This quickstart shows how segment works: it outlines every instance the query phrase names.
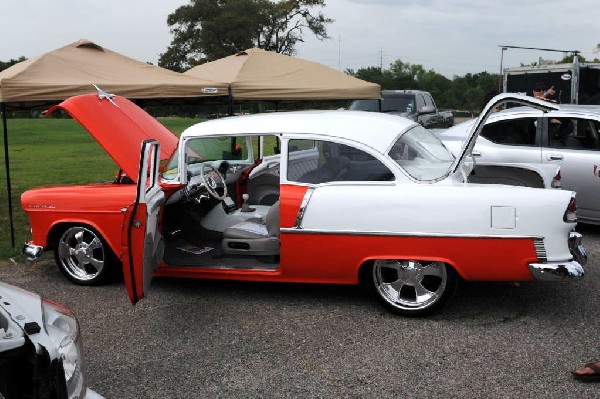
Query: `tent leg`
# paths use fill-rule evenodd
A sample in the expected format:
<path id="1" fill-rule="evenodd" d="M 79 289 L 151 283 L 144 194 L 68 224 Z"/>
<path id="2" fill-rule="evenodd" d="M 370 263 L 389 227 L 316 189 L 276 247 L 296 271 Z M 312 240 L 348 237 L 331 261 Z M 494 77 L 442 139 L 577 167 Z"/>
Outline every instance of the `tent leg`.
<path id="1" fill-rule="evenodd" d="M 6 172 L 6 181 L 8 201 L 8 207 L 10 227 L 11 239 L 12 248 L 15 248 L 15 244 L 14 225 L 13 220 L 12 197 L 12 193 L 10 175 L 10 166 L 8 148 L 7 124 L 6 113 L 6 107 L 5 103 L 1 103 L 2 120 L 3 124 L 4 138 L 4 152 Z"/>
<path id="2" fill-rule="evenodd" d="M 229 88 L 228 103 L 228 116 L 233 116 L 234 114 L 234 101 L 233 96 L 231 90 L 231 88 Z"/>

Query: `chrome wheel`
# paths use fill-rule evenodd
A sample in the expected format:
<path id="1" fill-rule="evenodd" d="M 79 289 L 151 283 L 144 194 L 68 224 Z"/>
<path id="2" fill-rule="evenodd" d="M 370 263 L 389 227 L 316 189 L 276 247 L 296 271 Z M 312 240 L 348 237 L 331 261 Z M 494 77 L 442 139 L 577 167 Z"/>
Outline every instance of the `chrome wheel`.
<path id="1" fill-rule="evenodd" d="M 60 270 L 71 280 L 76 283 L 86 285 L 98 284 L 106 275 L 108 269 L 107 260 L 108 256 L 110 256 L 109 249 L 98 234 L 88 228 L 80 226 L 75 226 L 67 229 L 60 237 L 57 242 L 55 249 L 55 257 Z"/>
<path id="2" fill-rule="evenodd" d="M 426 262 L 415 260 L 377 260 L 374 265 L 372 275 L 374 287 L 382 301 L 395 312 L 406 315 L 421 315 L 430 312 L 448 299 L 454 291 L 456 284 L 456 277 L 453 271 L 442 262 Z"/>

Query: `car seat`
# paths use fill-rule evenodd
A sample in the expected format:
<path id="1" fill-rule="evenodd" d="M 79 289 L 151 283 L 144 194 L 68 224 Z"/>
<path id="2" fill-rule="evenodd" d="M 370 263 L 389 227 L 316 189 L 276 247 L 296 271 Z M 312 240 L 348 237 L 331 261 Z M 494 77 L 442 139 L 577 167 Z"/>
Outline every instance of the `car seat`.
<path id="1" fill-rule="evenodd" d="M 351 164 L 349 159 L 343 156 L 327 158 L 326 162 L 321 166 L 304 174 L 298 178 L 298 182 L 317 184 L 326 182 L 343 180 L 344 176 L 347 174 Z"/>
<path id="2" fill-rule="evenodd" d="M 269 210 L 264 218 L 252 218 L 236 224 L 226 229 L 223 233 L 222 248 L 226 254 L 239 254 L 255 256 L 279 255 L 280 245 L 279 237 L 280 235 L 280 212 L 279 201 L 277 201 Z"/>

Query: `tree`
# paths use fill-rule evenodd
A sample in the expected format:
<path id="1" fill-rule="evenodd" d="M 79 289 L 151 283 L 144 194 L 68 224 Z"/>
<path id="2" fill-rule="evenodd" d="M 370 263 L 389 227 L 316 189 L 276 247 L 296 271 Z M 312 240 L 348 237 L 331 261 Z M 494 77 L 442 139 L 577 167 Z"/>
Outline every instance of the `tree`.
<path id="1" fill-rule="evenodd" d="M 17 59 L 10 59 L 8 62 L 0 61 L 0 71 L 4 70 L 12 66 L 13 65 L 26 60 L 27 59 L 23 56 L 22 56 Z"/>
<path id="2" fill-rule="evenodd" d="M 452 80 L 432 70 L 425 70 L 423 66 L 418 64 L 412 64 L 397 60 L 390 65 L 390 69 L 384 69 L 374 66 L 359 69 L 355 71 L 347 69 L 346 73 L 363 80 L 380 84 L 383 89 L 393 90 L 404 89 L 415 89 L 429 91 L 435 100 L 438 107 L 443 108 L 451 108 L 459 110 L 478 111 L 482 106 L 487 94 L 496 91 L 497 93 L 499 75 L 482 72 L 475 74 L 468 73 L 463 76 L 454 76 Z"/>
<path id="3" fill-rule="evenodd" d="M 159 65 L 180 72 L 202 63 L 218 59 L 252 47 L 257 47 L 267 50 L 289 55 L 295 55 L 297 42 L 302 42 L 306 28 L 320 40 L 327 40 L 326 25 L 334 21 L 326 17 L 320 12 L 312 12 L 313 8 L 325 6 L 325 0 L 283 0 L 278 2 L 271 0 L 191 0 L 190 4 L 181 6 L 168 16 L 167 21 L 173 35 L 173 39 L 166 52 L 160 55 Z"/>

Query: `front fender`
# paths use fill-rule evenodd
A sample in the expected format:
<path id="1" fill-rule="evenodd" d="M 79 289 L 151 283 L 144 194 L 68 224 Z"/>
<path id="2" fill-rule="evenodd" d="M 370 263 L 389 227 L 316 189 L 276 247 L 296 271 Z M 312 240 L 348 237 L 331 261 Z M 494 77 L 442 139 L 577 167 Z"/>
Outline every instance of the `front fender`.
<path id="1" fill-rule="evenodd" d="M 47 249 L 51 249 L 55 241 L 66 226 L 73 225 L 84 225 L 92 228 L 101 235 L 117 256 L 120 252 L 121 234 L 124 212 L 128 205 L 132 203 L 135 197 L 135 185 L 121 184 L 104 184 L 102 185 L 51 187 L 29 190 L 22 194 L 21 199 L 22 206 L 29 218 L 32 234 L 32 240 L 30 244 L 41 246 Z"/>

